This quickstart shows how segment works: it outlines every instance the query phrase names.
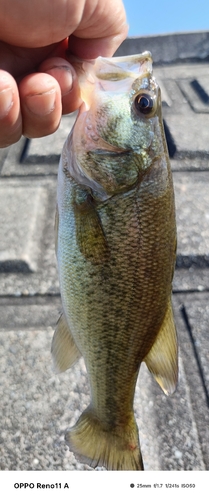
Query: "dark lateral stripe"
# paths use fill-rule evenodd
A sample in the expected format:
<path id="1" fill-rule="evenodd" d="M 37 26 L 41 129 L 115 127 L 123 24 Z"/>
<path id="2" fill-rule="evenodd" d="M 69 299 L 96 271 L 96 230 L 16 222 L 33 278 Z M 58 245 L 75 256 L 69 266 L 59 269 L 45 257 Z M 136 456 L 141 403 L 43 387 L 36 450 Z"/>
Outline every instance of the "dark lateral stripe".
<path id="1" fill-rule="evenodd" d="M 209 102 L 209 96 L 207 92 L 206 92 L 202 86 L 198 81 L 199 80 L 194 79 L 194 80 L 190 82 L 191 87 L 193 88 L 201 100 L 204 104 L 208 104 Z"/>
<path id="2" fill-rule="evenodd" d="M 175 142 L 168 126 L 165 120 L 163 120 L 163 122 L 165 134 L 167 145 L 170 159 L 171 158 L 173 158 L 177 150 L 175 143 Z"/>
<path id="3" fill-rule="evenodd" d="M 187 269 L 191 267 L 191 266 L 196 269 L 201 269 L 208 268 L 209 266 L 209 255 L 177 255 L 176 262 L 176 268 L 181 269 Z"/>

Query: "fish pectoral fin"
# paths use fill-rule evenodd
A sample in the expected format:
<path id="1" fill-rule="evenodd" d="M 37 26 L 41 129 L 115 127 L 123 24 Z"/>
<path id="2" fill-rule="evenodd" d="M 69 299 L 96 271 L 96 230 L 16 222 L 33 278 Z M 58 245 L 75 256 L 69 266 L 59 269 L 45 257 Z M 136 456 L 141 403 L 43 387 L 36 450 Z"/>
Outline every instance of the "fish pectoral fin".
<path id="1" fill-rule="evenodd" d="M 64 313 L 62 313 L 57 323 L 57 324 L 52 341 L 51 350 L 52 355 L 56 371 L 61 372 L 65 371 L 73 365 L 81 356 L 81 354 L 76 345 L 74 341 L 73 337 L 71 333 Z"/>
<path id="2" fill-rule="evenodd" d="M 87 197 L 87 199 L 81 204 L 74 203 L 74 210 L 76 221 L 76 232 L 77 242 L 80 250 L 84 257 L 92 262 L 92 264 L 100 264 L 106 262 L 109 258 L 109 251 L 107 242 L 102 226 L 100 218 L 91 200 L 91 197 Z"/>
<path id="3" fill-rule="evenodd" d="M 176 328 L 175 327 L 171 302 L 169 301 L 168 307 L 162 324 L 160 330 L 152 347 L 147 355 L 143 360 L 146 364 L 149 370 L 153 375 L 165 394 L 170 395 L 175 391 L 178 378 L 178 352 Z"/>

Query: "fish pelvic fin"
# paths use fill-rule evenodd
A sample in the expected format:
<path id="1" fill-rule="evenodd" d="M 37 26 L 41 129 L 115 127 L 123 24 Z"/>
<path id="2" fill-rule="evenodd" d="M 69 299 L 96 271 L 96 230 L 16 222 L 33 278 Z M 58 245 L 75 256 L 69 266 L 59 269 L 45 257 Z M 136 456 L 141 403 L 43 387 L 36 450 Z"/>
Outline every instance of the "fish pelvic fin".
<path id="1" fill-rule="evenodd" d="M 80 461 L 86 463 L 92 467 L 103 466 L 108 470 L 143 470 L 143 463 L 139 445 L 138 430 L 133 414 L 131 414 L 128 424 L 110 429 L 105 428 L 101 421 L 97 417 L 90 405 L 82 414 L 77 422 L 66 434 L 66 441 L 70 449 Z"/>
<path id="2" fill-rule="evenodd" d="M 149 370 L 153 375 L 160 386 L 166 395 L 171 395 L 175 391 L 178 379 L 178 350 L 176 329 L 174 322 L 171 300 L 169 300 L 167 310 L 159 332 L 155 341 L 147 356 L 143 360 L 146 364 Z"/>
<path id="3" fill-rule="evenodd" d="M 77 347 L 75 343 L 67 322 L 65 315 L 62 313 L 57 323 L 57 324 L 52 341 L 51 350 L 52 355 L 56 371 L 59 372 L 64 372 L 74 364 L 81 356 L 81 354 Z"/>

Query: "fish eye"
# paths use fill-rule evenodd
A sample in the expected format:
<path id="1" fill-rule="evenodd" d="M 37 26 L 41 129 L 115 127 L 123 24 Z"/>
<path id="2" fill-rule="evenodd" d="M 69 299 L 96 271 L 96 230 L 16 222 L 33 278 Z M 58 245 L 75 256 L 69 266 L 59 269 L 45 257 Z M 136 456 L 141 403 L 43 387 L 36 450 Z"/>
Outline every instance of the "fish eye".
<path id="1" fill-rule="evenodd" d="M 137 112 L 144 115 L 151 115 L 155 109 L 155 100 L 150 94 L 146 93 L 139 93 L 135 98 L 134 104 Z"/>

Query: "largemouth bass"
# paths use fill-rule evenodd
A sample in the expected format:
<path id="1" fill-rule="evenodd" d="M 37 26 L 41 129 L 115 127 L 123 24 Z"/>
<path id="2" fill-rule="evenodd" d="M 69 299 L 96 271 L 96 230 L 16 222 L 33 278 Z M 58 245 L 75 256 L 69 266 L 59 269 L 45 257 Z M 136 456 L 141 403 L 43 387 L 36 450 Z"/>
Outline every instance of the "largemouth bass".
<path id="1" fill-rule="evenodd" d="M 79 357 L 83 356 L 87 370 L 91 393 L 91 404 L 65 436 L 71 450 L 83 461 L 94 467 L 99 465 L 111 470 L 143 470 L 143 465 L 133 407 L 134 393 L 140 366 L 143 360 L 165 393 L 170 394 L 175 390 L 177 381 L 177 342 L 171 302 L 172 279 L 175 265 L 176 239 L 175 212 L 172 179 L 162 121 L 160 90 L 152 74 L 152 60 L 149 51 L 139 55 L 107 59 L 101 57 L 93 61 L 76 61 L 75 66 L 79 77 L 83 102 L 77 120 L 64 146 L 59 167 L 56 224 L 57 235 L 56 246 L 63 312 L 58 322 L 52 343 L 52 352 L 58 371 L 69 369 Z"/>

